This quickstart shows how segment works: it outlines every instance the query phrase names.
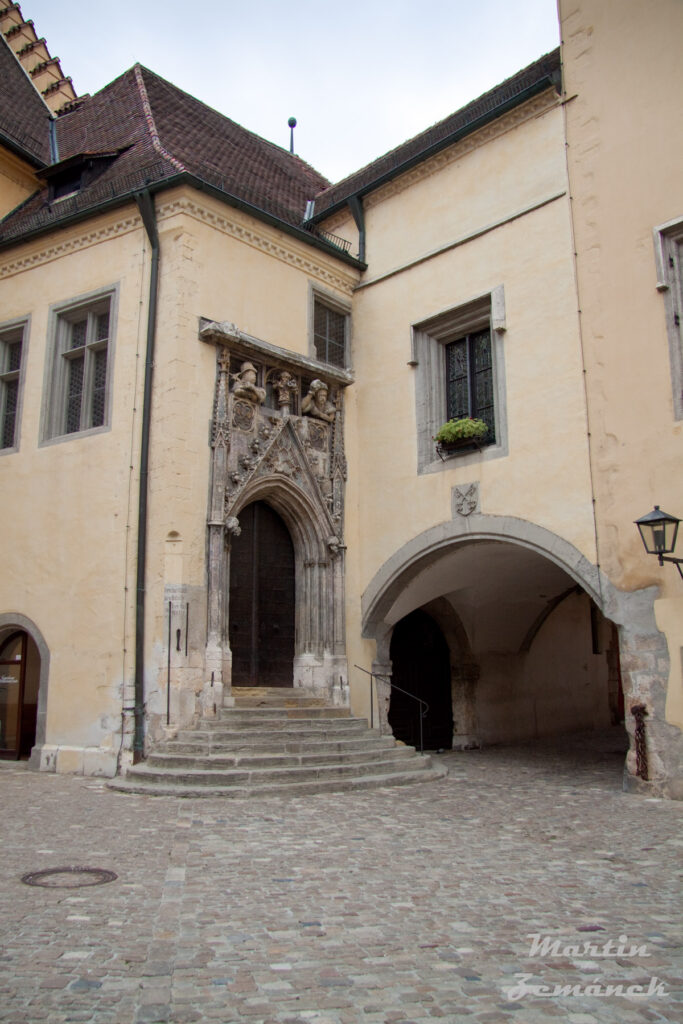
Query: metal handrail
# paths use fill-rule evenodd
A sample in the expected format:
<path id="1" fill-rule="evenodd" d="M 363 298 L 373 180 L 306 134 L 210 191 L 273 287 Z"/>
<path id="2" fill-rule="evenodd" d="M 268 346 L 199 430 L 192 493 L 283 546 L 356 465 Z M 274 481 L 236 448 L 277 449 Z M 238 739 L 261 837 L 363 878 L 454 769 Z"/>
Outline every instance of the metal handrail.
<path id="1" fill-rule="evenodd" d="M 373 678 L 383 679 L 392 688 L 408 696 L 419 703 L 421 707 L 419 718 L 420 736 L 420 754 L 424 756 L 423 731 L 423 720 L 429 710 L 429 704 L 420 698 L 392 682 L 391 678 L 383 674 L 371 672 L 356 664 L 354 667 L 370 676 L 370 720 L 371 728 L 374 728 L 374 710 L 373 687 Z M 379 724 L 381 736 L 381 717 Z"/>

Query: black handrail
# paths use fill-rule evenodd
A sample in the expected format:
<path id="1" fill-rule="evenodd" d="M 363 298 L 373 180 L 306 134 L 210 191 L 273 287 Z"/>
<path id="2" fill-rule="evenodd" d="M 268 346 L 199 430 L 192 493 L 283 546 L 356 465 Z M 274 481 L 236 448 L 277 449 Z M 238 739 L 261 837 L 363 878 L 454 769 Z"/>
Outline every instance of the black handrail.
<path id="1" fill-rule="evenodd" d="M 390 687 L 408 696 L 419 703 L 421 707 L 419 718 L 420 736 L 420 754 L 424 755 L 423 732 L 423 720 L 429 710 L 429 704 L 420 698 L 392 682 L 391 678 L 383 674 L 371 672 L 356 664 L 355 667 L 370 677 L 370 720 L 371 728 L 374 728 L 374 715 L 373 678 L 383 679 Z M 380 736 L 381 734 L 381 718 L 380 720 Z"/>

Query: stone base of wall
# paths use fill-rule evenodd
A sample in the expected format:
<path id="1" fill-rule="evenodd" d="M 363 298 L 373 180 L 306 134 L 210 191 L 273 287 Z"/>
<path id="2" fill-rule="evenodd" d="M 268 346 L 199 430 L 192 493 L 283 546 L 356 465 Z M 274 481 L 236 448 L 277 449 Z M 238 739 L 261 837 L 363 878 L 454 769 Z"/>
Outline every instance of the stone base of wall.
<path id="1" fill-rule="evenodd" d="M 106 748 L 65 746 L 45 744 L 39 747 L 34 747 L 29 762 L 29 767 L 35 770 L 65 774 L 74 774 L 112 778 L 116 775 L 117 763 L 117 755 L 115 751 Z"/>

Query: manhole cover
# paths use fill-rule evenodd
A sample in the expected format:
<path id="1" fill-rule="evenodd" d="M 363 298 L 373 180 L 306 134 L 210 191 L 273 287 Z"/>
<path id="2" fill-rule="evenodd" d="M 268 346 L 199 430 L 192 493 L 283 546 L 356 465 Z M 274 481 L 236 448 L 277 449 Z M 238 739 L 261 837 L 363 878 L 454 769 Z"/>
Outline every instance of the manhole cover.
<path id="1" fill-rule="evenodd" d="M 77 866 L 66 866 L 27 873 L 20 879 L 25 885 L 62 888 L 74 888 L 99 885 L 116 880 L 117 876 L 114 872 L 105 869 Z"/>

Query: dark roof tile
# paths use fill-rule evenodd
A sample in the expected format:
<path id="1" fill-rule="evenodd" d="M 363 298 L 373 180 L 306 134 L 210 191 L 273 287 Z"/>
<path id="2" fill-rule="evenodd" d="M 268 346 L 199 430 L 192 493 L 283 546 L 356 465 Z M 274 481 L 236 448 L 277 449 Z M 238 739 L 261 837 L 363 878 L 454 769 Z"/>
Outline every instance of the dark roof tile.
<path id="1" fill-rule="evenodd" d="M 50 162 L 49 126 L 50 112 L 4 38 L 0 35 L 0 135 L 11 148 L 35 165 L 44 165 Z"/>

